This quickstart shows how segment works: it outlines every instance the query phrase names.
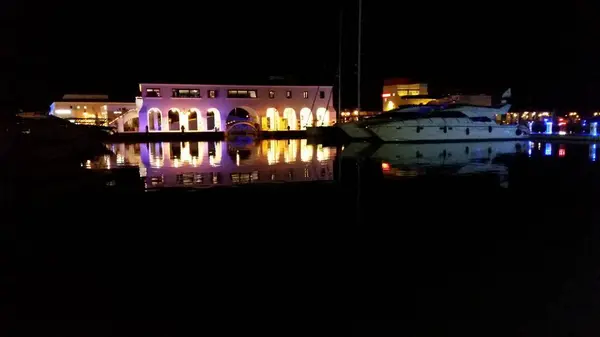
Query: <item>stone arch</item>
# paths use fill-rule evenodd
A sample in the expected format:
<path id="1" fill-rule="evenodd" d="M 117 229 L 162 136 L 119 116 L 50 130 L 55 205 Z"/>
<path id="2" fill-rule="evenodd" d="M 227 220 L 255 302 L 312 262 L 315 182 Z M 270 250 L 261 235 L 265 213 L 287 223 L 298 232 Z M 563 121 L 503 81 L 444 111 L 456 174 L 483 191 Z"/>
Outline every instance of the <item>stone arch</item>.
<path id="1" fill-rule="evenodd" d="M 312 112 L 309 108 L 305 107 L 300 110 L 300 129 L 305 131 L 307 127 L 313 126 L 313 116 Z"/>
<path id="2" fill-rule="evenodd" d="M 221 114 L 219 110 L 215 108 L 208 108 L 206 114 L 206 131 L 210 131 L 219 130 L 221 129 Z"/>
<path id="3" fill-rule="evenodd" d="M 125 124 L 131 120 L 137 118 L 139 118 L 139 114 L 137 109 L 131 109 L 124 113 L 121 118 L 123 118 L 123 123 L 125 123 Z"/>
<path id="4" fill-rule="evenodd" d="M 168 112 L 167 121 L 168 130 L 171 131 L 180 131 L 181 121 L 181 113 L 179 109 L 175 108 L 171 108 Z"/>
<path id="5" fill-rule="evenodd" d="M 242 122 L 238 122 L 232 125 L 228 126 L 227 131 L 230 135 L 238 135 L 242 134 L 247 135 L 253 135 L 257 132 L 257 127 L 255 123 L 253 123 L 244 121 Z"/>
<path id="6" fill-rule="evenodd" d="M 266 117 L 267 121 L 265 124 L 267 125 L 263 125 L 266 129 L 270 131 L 274 131 L 278 130 L 278 126 L 280 117 L 279 112 L 276 108 L 267 108 L 266 113 Z"/>
<path id="7" fill-rule="evenodd" d="M 292 108 L 285 108 L 283 113 L 283 117 L 285 121 L 285 128 L 289 127 L 290 130 L 297 130 L 298 128 L 297 118 L 296 111 Z"/>
<path id="8" fill-rule="evenodd" d="M 202 123 L 201 122 L 201 115 L 200 111 L 196 108 L 192 108 L 189 110 L 188 119 L 188 130 L 191 131 L 199 131 Z"/>
<path id="9" fill-rule="evenodd" d="M 139 117 L 135 116 L 135 117 L 127 119 L 126 120 L 123 124 L 123 131 L 126 132 L 139 132 Z"/>
<path id="10" fill-rule="evenodd" d="M 147 126 L 150 131 L 161 131 L 162 129 L 162 113 L 160 109 L 156 108 L 152 108 L 148 110 L 147 116 L 148 122 Z"/>
<path id="11" fill-rule="evenodd" d="M 317 125 L 315 126 L 328 126 L 330 122 L 330 111 L 327 109 L 322 107 L 317 109 L 316 114 Z"/>
<path id="12" fill-rule="evenodd" d="M 257 123 L 260 124 L 260 117 L 258 113 L 255 109 L 248 106 L 240 106 L 236 108 L 239 108 L 243 109 L 248 112 L 253 120 L 253 123 Z"/>
<path id="13" fill-rule="evenodd" d="M 255 129 L 259 129 L 260 127 L 259 123 L 260 121 L 258 114 L 255 110 L 249 107 L 245 106 L 239 106 L 241 107 L 236 107 L 229 112 L 226 118 L 226 127 L 229 128 L 235 124 L 241 122 L 245 122 L 253 125 Z"/>

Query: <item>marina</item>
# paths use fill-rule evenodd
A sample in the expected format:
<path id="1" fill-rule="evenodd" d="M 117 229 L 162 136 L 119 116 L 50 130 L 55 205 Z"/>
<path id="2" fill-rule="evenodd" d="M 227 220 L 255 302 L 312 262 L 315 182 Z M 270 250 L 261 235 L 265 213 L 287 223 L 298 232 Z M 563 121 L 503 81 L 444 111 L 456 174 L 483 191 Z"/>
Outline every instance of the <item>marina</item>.
<path id="1" fill-rule="evenodd" d="M 487 10 L 454 2 L 441 7 L 427 3 L 293 0 L 286 4 L 271 2 L 122 3 L 88 7 L 53 3 L 2 8 L 8 39 L 0 53 L 7 66 L 0 77 L 0 226 L 8 252 L 0 257 L 7 280 L 4 295 L 9 300 L 5 316 L 17 323 L 0 325 L 0 336 L 87 336 L 91 337 L 240 336 L 344 337 L 423 336 L 600 336 L 599 222 L 595 194 L 600 188 L 600 101 L 595 39 L 596 9 L 580 1 L 570 10 L 496 2 Z"/>

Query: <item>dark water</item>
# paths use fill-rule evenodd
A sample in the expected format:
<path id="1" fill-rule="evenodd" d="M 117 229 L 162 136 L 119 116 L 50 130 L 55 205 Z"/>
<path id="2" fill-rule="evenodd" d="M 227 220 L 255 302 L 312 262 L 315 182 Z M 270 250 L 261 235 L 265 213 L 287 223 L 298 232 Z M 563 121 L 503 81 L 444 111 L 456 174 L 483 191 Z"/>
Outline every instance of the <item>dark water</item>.
<path id="1" fill-rule="evenodd" d="M 16 247 L 18 266 L 9 276 L 16 281 L 21 335 L 156 336 L 211 334 L 243 334 L 311 336 L 355 335 L 360 336 L 453 336 L 457 335 L 516 336 L 598 336 L 600 264 L 598 218 L 595 194 L 600 184 L 596 145 L 521 142 L 373 145 L 358 143 L 335 148 L 307 144 L 302 141 L 267 141 L 259 143 L 112 145 L 115 155 L 94 159 L 63 172 L 51 169 L 53 163 L 43 163 L 33 184 L 13 178 L 13 186 L 19 186 L 19 217 L 5 221 Z M 88 183 L 92 175 L 109 168 L 135 166 L 125 178 L 142 181 L 119 189 L 120 179 L 100 180 L 102 184 Z"/>

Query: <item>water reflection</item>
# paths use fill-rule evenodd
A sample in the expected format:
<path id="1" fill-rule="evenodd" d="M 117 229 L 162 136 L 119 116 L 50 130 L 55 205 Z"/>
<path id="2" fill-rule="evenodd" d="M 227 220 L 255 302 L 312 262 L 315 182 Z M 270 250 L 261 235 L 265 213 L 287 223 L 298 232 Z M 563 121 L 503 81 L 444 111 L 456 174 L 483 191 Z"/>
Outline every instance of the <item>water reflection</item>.
<path id="1" fill-rule="evenodd" d="M 125 166 L 139 166 L 140 177 L 144 177 L 148 186 L 197 186 L 241 184 L 254 182 L 333 180 L 333 162 L 336 155 L 336 148 L 309 144 L 304 140 L 268 140 L 257 142 L 241 138 L 234 142 L 173 142 L 141 144 L 116 144 L 108 145 L 115 155 L 101 157 L 96 160 L 82 163 L 82 167 L 110 169 Z M 575 145 L 529 141 L 510 141 L 506 142 L 480 142 L 416 144 L 384 144 L 352 143 L 342 148 L 341 158 L 374 160 L 381 167 L 379 173 L 387 178 L 419 176 L 425 174 L 468 174 L 486 172 L 495 174 L 501 177 L 507 175 L 509 158 L 521 153 L 530 160 L 573 160 L 582 157 L 591 162 L 596 162 L 597 144 Z"/>
<path id="2" fill-rule="evenodd" d="M 383 162 L 381 167 L 384 175 L 398 177 L 411 177 L 426 174 L 441 173 L 440 169 L 447 173 L 456 174 L 465 174 L 485 172 L 491 172 L 501 175 L 508 175 L 508 169 L 500 159 L 504 156 L 529 151 L 530 143 L 521 141 L 512 142 L 465 142 L 447 143 L 415 144 L 397 143 L 375 146 L 364 143 L 353 143 L 343 149 L 342 157 L 356 158 L 361 156 L 365 153 L 372 153 L 369 158 Z"/>
<path id="3" fill-rule="evenodd" d="M 105 156 L 85 164 L 87 168 L 100 168 L 107 169 L 126 166 L 139 166 L 141 175 L 149 187 L 197 186 L 243 184 L 253 182 L 282 181 L 333 180 L 333 162 L 335 155 L 335 148 L 309 145 L 306 140 L 266 140 L 258 143 L 241 138 L 235 141 L 221 142 L 175 142 L 128 144 L 112 144 L 108 146 L 115 155 Z"/>
<path id="4" fill-rule="evenodd" d="M 552 144 L 550 143 L 546 143 L 545 145 L 545 149 L 544 154 L 547 156 L 551 156 L 552 154 Z"/>

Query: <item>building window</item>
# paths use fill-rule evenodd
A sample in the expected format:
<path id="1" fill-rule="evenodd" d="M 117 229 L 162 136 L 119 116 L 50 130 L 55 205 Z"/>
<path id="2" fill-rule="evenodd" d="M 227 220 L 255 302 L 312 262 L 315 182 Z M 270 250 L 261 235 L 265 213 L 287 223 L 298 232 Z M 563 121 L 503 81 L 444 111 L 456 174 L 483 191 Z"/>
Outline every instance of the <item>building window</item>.
<path id="1" fill-rule="evenodd" d="M 320 99 L 324 99 L 325 97 L 325 91 L 320 91 L 319 94 Z"/>
<path id="2" fill-rule="evenodd" d="M 208 97 L 211 98 L 217 98 L 218 94 L 217 90 L 208 90 Z"/>
<path id="3" fill-rule="evenodd" d="M 258 97 L 257 95 L 257 91 L 255 90 L 245 90 L 241 89 L 243 90 L 228 90 L 227 97 L 230 98 L 251 98 L 253 99 Z"/>
<path id="4" fill-rule="evenodd" d="M 409 90 L 408 95 L 415 96 L 420 94 L 419 90 Z"/>
<path id="5" fill-rule="evenodd" d="M 290 99 L 291 97 L 292 99 L 292 91 L 288 90 L 287 92 L 286 90 L 286 98 Z"/>
<path id="6" fill-rule="evenodd" d="M 304 91 L 303 93 L 303 97 L 304 99 L 308 99 L 308 91 Z"/>
<path id="7" fill-rule="evenodd" d="M 146 97 L 161 97 L 161 93 L 159 88 L 147 88 L 146 91 Z"/>
<path id="8" fill-rule="evenodd" d="M 177 98 L 199 98 L 201 97 L 200 90 L 196 89 L 172 89 L 172 97 Z"/>
<path id="9" fill-rule="evenodd" d="M 269 97 L 270 99 L 274 99 L 275 97 L 275 91 L 273 90 L 269 90 Z"/>

